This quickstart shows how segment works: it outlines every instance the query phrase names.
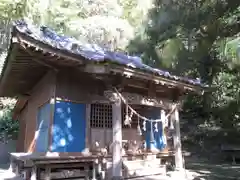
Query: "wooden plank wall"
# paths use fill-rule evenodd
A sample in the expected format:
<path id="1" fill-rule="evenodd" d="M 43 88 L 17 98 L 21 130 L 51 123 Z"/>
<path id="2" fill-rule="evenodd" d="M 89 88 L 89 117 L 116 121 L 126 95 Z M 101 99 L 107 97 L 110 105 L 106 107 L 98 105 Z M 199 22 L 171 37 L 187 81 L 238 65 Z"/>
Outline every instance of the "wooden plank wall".
<path id="1" fill-rule="evenodd" d="M 90 103 L 94 101 L 103 102 L 107 102 L 108 100 L 103 96 L 97 95 L 98 90 L 104 85 L 98 83 L 100 82 L 92 79 L 87 79 L 90 77 L 82 77 L 81 74 L 75 76 L 69 73 L 61 72 L 59 72 L 57 77 L 57 81 L 56 98 L 57 98 L 73 102 L 82 103 L 86 103 L 86 104 Z"/>
<path id="2" fill-rule="evenodd" d="M 112 143 L 112 129 L 108 128 L 104 129 L 105 128 L 91 128 L 91 144 L 93 148 L 96 141 L 99 142 L 100 147 L 103 147 Z M 138 134 L 137 129 L 131 128 L 127 128 L 129 129 L 123 129 L 122 132 L 122 137 L 123 141 L 125 141 L 129 140 L 134 141 L 136 140 L 137 143 L 140 143 L 141 141 L 142 140 L 140 135 Z"/>
<path id="3" fill-rule="evenodd" d="M 16 151 L 19 152 L 24 152 L 26 151 L 25 146 L 26 129 L 26 127 L 27 113 L 28 105 L 26 105 L 22 111 L 21 110 L 20 116 L 18 120 L 19 120 L 19 131 L 17 141 Z"/>
<path id="4" fill-rule="evenodd" d="M 59 100 L 68 101 L 74 103 L 86 104 L 86 138 L 85 142 L 86 144 L 85 148 L 90 148 L 92 142 L 90 138 L 91 138 L 91 134 L 89 122 L 90 122 L 90 104 L 96 102 L 108 102 L 108 100 L 103 96 L 97 95 L 98 88 L 104 85 L 98 85 L 98 82 L 95 82 L 95 80 L 90 80 L 85 77 L 82 77 L 81 74 L 74 75 L 68 72 L 69 73 L 63 72 L 59 72 L 57 78 L 56 99 Z"/>
<path id="5" fill-rule="evenodd" d="M 37 116 L 38 108 L 45 103 L 50 100 L 51 97 L 53 96 L 55 83 L 54 78 L 55 80 L 55 73 L 51 71 L 49 71 L 36 85 L 31 92 L 31 97 L 29 98 L 28 105 L 26 111 L 27 111 L 26 124 L 26 128 L 25 145 L 24 149 L 26 152 L 30 152 L 34 151 L 35 143 L 34 139 L 36 128 Z"/>

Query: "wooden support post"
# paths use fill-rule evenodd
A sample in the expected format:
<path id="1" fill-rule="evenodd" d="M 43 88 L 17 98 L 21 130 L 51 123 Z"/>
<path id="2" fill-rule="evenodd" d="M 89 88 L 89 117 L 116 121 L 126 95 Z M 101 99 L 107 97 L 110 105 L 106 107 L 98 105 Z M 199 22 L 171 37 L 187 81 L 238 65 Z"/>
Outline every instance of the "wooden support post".
<path id="1" fill-rule="evenodd" d="M 161 113 L 162 127 L 162 132 L 163 136 L 164 144 L 166 144 L 167 147 L 167 136 L 165 132 L 166 122 L 166 114 L 165 110 L 161 109 Z"/>
<path id="2" fill-rule="evenodd" d="M 92 174 L 92 180 L 96 180 L 96 165 L 94 161 L 93 165 Z"/>
<path id="3" fill-rule="evenodd" d="M 38 180 L 37 175 L 37 167 L 35 165 L 32 167 L 31 176 L 30 180 Z"/>
<path id="4" fill-rule="evenodd" d="M 181 146 L 181 141 L 180 130 L 179 113 L 178 108 L 176 108 L 173 114 L 173 117 L 175 121 L 175 130 L 173 139 L 174 141 L 175 157 L 175 162 L 176 170 L 182 170 L 183 168 L 183 160 Z"/>
<path id="5" fill-rule="evenodd" d="M 51 178 L 51 168 L 50 167 L 46 167 L 45 170 L 45 179 L 43 180 L 50 180 Z"/>
<path id="6" fill-rule="evenodd" d="M 15 170 L 15 163 L 12 156 L 10 156 L 10 165 L 9 170 L 10 172 L 14 172 Z"/>
<path id="7" fill-rule="evenodd" d="M 115 180 L 121 179 L 122 175 L 122 152 L 121 154 L 122 146 L 122 124 L 121 101 L 119 97 L 114 92 L 114 96 L 116 97 L 114 102 L 112 106 L 113 119 L 112 120 L 113 139 L 113 143 L 112 160 L 112 178 Z"/>
<path id="8" fill-rule="evenodd" d="M 50 106 L 51 110 L 50 117 L 49 129 L 48 136 L 48 147 L 47 151 L 51 152 L 52 150 L 52 145 L 53 141 L 52 143 L 53 136 L 52 138 L 53 133 L 53 129 L 54 119 L 55 112 L 56 98 L 57 81 L 57 73 L 55 72 L 53 72 L 54 78 L 54 82 L 52 90 L 52 97 L 50 99 Z"/>
<path id="9" fill-rule="evenodd" d="M 18 163 L 15 168 L 15 175 L 18 176 L 20 175 L 20 169 Z"/>
<path id="10" fill-rule="evenodd" d="M 86 134 L 85 145 L 85 149 L 86 151 L 90 151 L 92 143 L 91 134 L 90 122 L 91 108 L 91 104 L 86 104 Z"/>

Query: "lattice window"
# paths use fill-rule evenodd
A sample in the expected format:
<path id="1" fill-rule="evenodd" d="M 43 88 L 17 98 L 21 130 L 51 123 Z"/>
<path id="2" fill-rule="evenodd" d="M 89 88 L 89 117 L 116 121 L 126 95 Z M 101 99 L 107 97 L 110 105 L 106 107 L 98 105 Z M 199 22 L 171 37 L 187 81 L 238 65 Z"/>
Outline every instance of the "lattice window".
<path id="1" fill-rule="evenodd" d="M 112 128 L 112 105 L 108 104 L 91 104 L 91 113 L 90 124 L 91 128 Z M 132 118 L 132 120 L 131 127 L 127 125 L 124 125 L 125 115 L 126 111 L 126 107 L 124 105 L 122 108 L 122 127 L 125 128 L 137 128 L 138 120 L 137 116 L 135 114 Z M 141 106 L 135 106 L 134 109 L 138 111 L 140 113 L 144 111 L 143 107 Z"/>
<path id="2" fill-rule="evenodd" d="M 90 122 L 90 126 L 93 128 L 112 128 L 112 105 L 106 104 L 91 104 L 91 111 Z"/>

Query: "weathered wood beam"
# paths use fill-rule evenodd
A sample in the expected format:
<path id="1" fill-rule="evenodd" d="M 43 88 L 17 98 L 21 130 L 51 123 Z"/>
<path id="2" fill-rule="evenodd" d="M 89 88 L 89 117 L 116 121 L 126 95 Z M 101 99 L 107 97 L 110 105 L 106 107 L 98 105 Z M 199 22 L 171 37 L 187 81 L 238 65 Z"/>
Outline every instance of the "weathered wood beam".
<path id="1" fill-rule="evenodd" d="M 154 82 L 152 81 L 148 81 L 148 87 L 147 85 L 148 89 L 148 96 L 152 97 L 150 96 L 156 96 L 156 87 Z"/>
<path id="2" fill-rule="evenodd" d="M 121 66 L 117 66 L 97 64 L 87 64 L 83 67 L 81 67 L 81 70 L 88 73 L 101 74 L 108 74 L 113 73 L 113 75 L 121 74 L 124 78 L 130 79 L 134 77 L 149 82 L 150 87 L 152 88 L 153 84 L 157 89 L 157 86 L 167 86 L 171 88 L 176 88 L 181 89 L 184 91 L 193 91 L 202 94 L 203 92 L 203 88 L 186 83 L 178 81 L 179 80 L 173 80 L 156 75 L 140 71 L 136 69 L 136 70 L 129 68 L 125 68 Z M 143 86 L 142 88 L 147 88 L 147 86 Z"/>
<path id="3" fill-rule="evenodd" d="M 128 83 L 127 79 L 121 76 L 116 76 L 116 78 L 113 78 L 113 80 L 112 84 L 115 88 L 116 87 L 121 91 L 125 90 L 124 89 L 128 84 Z"/>
<path id="4" fill-rule="evenodd" d="M 174 88 L 178 87 L 182 89 L 195 92 L 201 94 L 204 92 L 204 89 L 201 87 L 179 81 L 166 78 L 156 75 L 149 73 L 143 72 L 136 69 L 126 68 L 118 66 L 112 66 L 109 70 L 115 73 L 119 73 L 129 78 L 131 77 L 135 77 L 141 79 L 149 81 L 153 81 L 157 84 L 170 86 L 170 87 Z"/>
<path id="5" fill-rule="evenodd" d="M 42 59 L 40 59 L 41 57 L 34 55 L 32 51 L 31 53 L 31 49 L 30 51 L 21 40 L 22 39 L 18 38 L 19 43 L 22 48 L 24 48 L 24 49 L 32 58 L 32 60 L 42 65 L 54 70 L 54 71 L 58 71 L 58 69 L 48 63 L 44 62 L 46 61 Z"/>
<path id="6" fill-rule="evenodd" d="M 140 89 L 146 90 L 147 92 L 148 88 L 139 84 L 136 84 L 132 83 L 134 84 L 129 84 L 126 86 Z"/>
<path id="7" fill-rule="evenodd" d="M 183 93 L 184 95 L 184 91 L 182 89 L 176 88 L 174 89 L 172 89 L 171 93 L 171 97 L 174 102 L 175 102 L 179 101 L 179 97 L 180 98 Z"/>
<path id="8" fill-rule="evenodd" d="M 128 85 L 129 81 L 125 78 L 119 75 L 113 75 L 115 76 L 107 75 L 102 75 L 102 80 L 105 87 L 105 89 L 112 89 L 110 88 L 115 87 L 121 91 Z"/>
<path id="9" fill-rule="evenodd" d="M 37 50 L 40 50 L 44 52 L 42 53 L 51 53 L 52 56 L 60 58 L 60 57 L 74 61 L 80 64 L 83 64 L 83 61 L 79 58 L 75 57 L 78 55 L 73 55 L 65 50 L 60 50 L 58 49 L 37 41 L 31 38 L 19 33 L 18 33 L 14 36 L 16 37 L 22 42 L 27 44 L 32 47 L 33 47 Z"/>
<path id="10" fill-rule="evenodd" d="M 86 64 L 85 66 L 81 67 L 80 66 L 80 70 L 81 70 L 88 73 L 99 74 L 108 74 L 109 72 L 109 71 L 108 67 L 100 64 Z"/>
<path id="11" fill-rule="evenodd" d="M 14 107 L 12 114 L 12 116 L 14 120 L 18 120 L 18 117 L 23 109 L 26 107 L 29 97 L 30 96 L 21 96 L 19 97 L 18 98 L 18 99 Z"/>
<path id="12" fill-rule="evenodd" d="M 202 94 L 205 90 L 201 87 L 179 81 L 166 78 L 156 75 L 138 70 L 137 69 L 125 68 L 121 66 L 114 65 L 92 64 L 87 64 L 84 66 L 80 67 L 80 70 L 84 72 L 101 75 L 111 74 L 114 75 L 119 75 L 119 74 L 127 79 L 127 81 L 133 79 L 134 77 L 134 84 L 128 83 L 131 86 L 139 86 L 140 88 L 149 89 L 154 89 L 155 86 L 155 90 L 159 91 L 159 87 L 166 87 L 174 89 L 176 88 L 179 89 L 184 92 L 189 91 L 193 91 Z M 144 82 L 142 81 L 149 82 L 149 84 L 147 87 L 144 83 L 144 85 L 139 81 Z M 139 85 L 136 83 L 140 83 Z"/>
<path id="13" fill-rule="evenodd" d="M 164 109 L 170 109 L 172 106 L 172 101 L 165 99 L 161 99 L 154 97 L 148 97 L 137 94 L 132 93 L 122 92 L 122 96 L 128 101 L 128 104 L 132 104 L 141 105 L 151 106 L 160 107 Z M 111 90 L 106 90 L 108 91 L 104 91 L 104 96 L 111 101 L 114 101 L 115 96 L 114 98 L 113 93 L 115 93 Z"/>

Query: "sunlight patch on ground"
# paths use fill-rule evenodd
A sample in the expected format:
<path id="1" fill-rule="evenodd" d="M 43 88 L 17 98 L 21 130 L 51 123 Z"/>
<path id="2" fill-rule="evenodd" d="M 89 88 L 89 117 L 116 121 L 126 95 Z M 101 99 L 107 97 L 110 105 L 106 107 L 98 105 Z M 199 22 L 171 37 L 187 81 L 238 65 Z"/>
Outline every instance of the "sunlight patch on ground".
<path id="1" fill-rule="evenodd" d="M 197 172 L 205 174 L 211 174 L 211 172 L 209 171 L 201 170 Z"/>

